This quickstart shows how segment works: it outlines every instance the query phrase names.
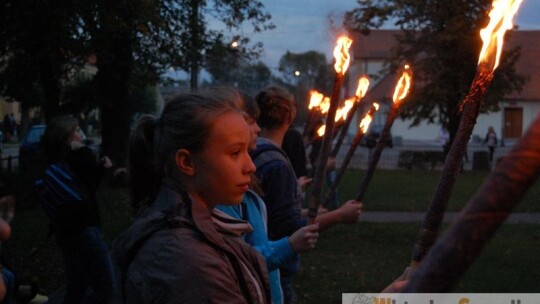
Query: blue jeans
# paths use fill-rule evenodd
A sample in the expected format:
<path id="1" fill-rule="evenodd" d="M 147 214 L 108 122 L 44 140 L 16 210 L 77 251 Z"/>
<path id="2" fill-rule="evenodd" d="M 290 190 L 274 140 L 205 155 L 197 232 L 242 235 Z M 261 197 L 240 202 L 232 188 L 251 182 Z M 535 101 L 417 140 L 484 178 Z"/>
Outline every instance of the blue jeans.
<path id="1" fill-rule="evenodd" d="M 57 236 L 57 242 L 62 252 L 64 260 L 67 285 L 64 303 L 74 304 L 81 303 L 105 303 L 113 298 L 116 293 L 116 281 L 114 275 L 112 263 L 107 246 L 104 242 L 100 227 L 86 227 L 81 233 L 74 236 L 67 237 L 60 235 Z M 90 292 L 87 296 L 88 287 L 92 288 Z"/>
<path id="2" fill-rule="evenodd" d="M 294 289 L 293 282 L 293 275 L 291 274 L 282 274 L 280 278 L 281 282 L 281 286 L 283 293 L 283 299 L 285 304 L 294 304 L 298 301 L 296 293 Z"/>
<path id="3" fill-rule="evenodd" d="M 2 268 L 1 273 L 2 277 L 5 287 L 6 293 L 4 299 L 1 303 L 6 304 L 12 304 L 14 300 L 15 286 L 15 277 L 13 273 L 6 268 Z"/>
<path id="4" fill-rule="evenodd" d="M 300 267 L 301 260 L 300 255 L 296 254 L 291 258 L 285 263 L 284 263 L 280 269 L 280 279 L 281 287 L 283 294 L 283 299 L 285 304 L 292 304 L 297 303 L 297 296 L 293 284 L 293 278 L 295 274 L 299 271 Z"/>

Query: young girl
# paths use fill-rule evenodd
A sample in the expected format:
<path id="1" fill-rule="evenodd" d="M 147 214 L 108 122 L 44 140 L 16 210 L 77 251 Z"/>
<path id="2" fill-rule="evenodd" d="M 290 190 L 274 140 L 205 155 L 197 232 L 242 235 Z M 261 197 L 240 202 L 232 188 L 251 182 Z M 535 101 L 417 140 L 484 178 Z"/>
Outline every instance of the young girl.
<path id="1" fill-rule="evenodd" d="M 75 182 L 83 198 L 81 202 L 64 204 L 60 204 L 55 211 L 53 222 L 57 244 L 61 250 L 64 260 L 67 285 L 64 303 L 81 303 L 85 298 L 86 291 L 90 287 L 93 292 L 87 300 L 97 303 L 104 303 L 108 301 L 114 296 L 116 287 L 111 258 L 101 232 L 99 214 L 95 194 L 104 170 L 112 165 L 108 157 L 104 157 L 98 162 L 92 150 L 83 145 L 78 120 L 70 116 L 61 116 L 51 119 L 48 123 L 41 142 L 43 157 L 47 166 L 53 165 L 64 168 Z"/>
<path id="2" fill-rule="evenodd" d="M 244 240 L 251 245 L 264 256 L 269 272 L 269 279 L 271 295 L 271 300 L 273 304 L 279 304 L 283 303 L 283 293 L 281 288 L 280 279 L 279 268 L 295 257 L 295 254 L 308 251 L 314 248 L 318 238 L 318 224 L 310 225 L 303 227 L 299 229 L 289 237 L 285 237 L 275 241 L 269 241 L 267 227 L 267 212 L 265 204 L 256 192 L 260 190 L 255 177 L 253 177 L 251 189 L 245 194 L 241 204 L 232 206 L 217 205 L 217 208 L 235 218 L 248 221 L 253 228 L 252 232 L 243 236 Z M 249 128 L 251 141 L 250 139 L 249 150 L 256 150 L 257 137 L 260 130 L 256 120 L 259 115 L 258 107 L 254 101 L 249 99 L 238 105 L 245 110 L 244 117 Z"/>
<path id="3" fill-rule="evenodd" d="M 114 244 L 115 257 L 122 271 L 124 295 L 128 303 L 268 303 L 270 299 L 266 266 L 262 257 L 241 239 L 241 235 L 252 230 L 247 222 L 232 218 L 213 208 L 218 204 L 239 205 L 250 184 L 250 175 L 256 170 L 248 154 L 250 134 L 242 113 L 236 106 L 238 96 L 218 96 L 214 94 L 187 94 L 179 96 L 167 104 L 159 120 L 147 117 L 141 120 L 131 136 L 129 148 L 128 167 L 133 202 L 139 210 L 137 218 L 132 225 Z"/>

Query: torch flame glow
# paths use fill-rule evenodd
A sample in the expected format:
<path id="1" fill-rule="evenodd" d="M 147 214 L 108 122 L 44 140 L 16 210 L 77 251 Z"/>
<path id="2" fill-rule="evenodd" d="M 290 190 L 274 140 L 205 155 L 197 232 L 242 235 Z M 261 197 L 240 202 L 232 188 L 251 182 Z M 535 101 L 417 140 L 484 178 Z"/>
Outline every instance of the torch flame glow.
<path id="1" fill-rule="evenodd" d="M 485 63 L 492 67 L 492 71 L 496 69 L 499 64 L 499 61 L 502 50 L 504 37 L 505 32 L 513 28 L 512 20 L 518 9 L 521 4 L 522 0 L 493 0 L 492 5 L 492 9 L 489 14 L 490 18 L 490 22 L 485 29 L 480 30 L 480 35 L 483 41 L 483 45 L 480 54 L 478 63 Z"/>
<path id="2" fill-rule="evenodd" d="M 327 113 L 329 111 L 330 105 L 330 98 L 328 97 L 324 97 L 322 101 L 319 105 L 320 112 L 323 114 Z"/>
<path id="3" fill-rule="evenodd" d="M 350 61 L 349 49 L 353 41 L 349 38 L 345 36 L 338 37 L 338 39 L 335 47 L 333 53 L 335 60 L 334 66 L 336 73 L 343 75 L 348 68 Z"/>
<path id="4" fill-rule="evenodd" d="M 323 125 L 317 130 L 317 134 L 319 137 L 323 137 L 325 133 L 325 127 L 327 126 Z"/>
<path id="5" fill-rule="evenodd" d="M 357 89 L 355 95 L 358 98 L 363 98 L 367 92 L 368 89 L 370 84 L 369 80 L 367 76 L 363 76 L 359 78 L 358 83 Z"/>
<path id="6" fill-rule="evenodd" d="M 402 75 L 398 81 L 396 85 L 395 90 L 393 96 L 393 100 L 394 104 L 396 104 L 403 100 L 407 95 L 409 91 L 410 88 L 412 75 L 410 69 L 409 65 L 405 65 L 404 68 Z"/>
<path id="7" fill-rule="evenodd" d="M 378 110 L 379 108 L 379 104 L 377 103 L 373 103 L 373 107 L 372 110 L 369 111 L 368 112 L 361 121 L 359 125 L 359 127 L 362 133 L 365 134 L 367 131 L 373 119 L 374 112 Z M 375 111 L 373 111 L 374 108 Z"/>
<path id="8" fill-rule="evenodd" d="M 310 101 L 308 107 L 309 111 L 310 110 L 319 106 L 322 101 L 324 97 L 324 95 L 315 90 L 310 90 Z"/>
<path id="9" fill-rule="evenodd" d="M 353 97 L 346 100 L 345 99 L 344 105 L 340 108 L 338 108 L 336 114 L 335 118 L 335 122 L 337 122 L 341 120 L 346 120 L 349 112 L 353 107 L 356 101 L 356 99 L 357 98 Z"/>

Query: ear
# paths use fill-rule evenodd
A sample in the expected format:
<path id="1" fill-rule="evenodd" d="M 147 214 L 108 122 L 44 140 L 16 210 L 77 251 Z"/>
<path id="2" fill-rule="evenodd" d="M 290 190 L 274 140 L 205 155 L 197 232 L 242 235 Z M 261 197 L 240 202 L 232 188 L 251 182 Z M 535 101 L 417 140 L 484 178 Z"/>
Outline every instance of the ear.
<path id="1" fill-rule="evenodd" d="M 182 173 L 187 175 L 192 177 L 195 173 L 195 168 L 193 158 L 193 156 L 188 150 L 184 149 L 180 149 L 176 152 L 175 157 L 175 161 L 178 168 Z"/>
<path id="2" fill-rule="evenodd" d="M 289 125 L 292 124 L 295 119 L 297 114 L 296 110 L 292 109 L 288 116 L 287 122 Z"/>

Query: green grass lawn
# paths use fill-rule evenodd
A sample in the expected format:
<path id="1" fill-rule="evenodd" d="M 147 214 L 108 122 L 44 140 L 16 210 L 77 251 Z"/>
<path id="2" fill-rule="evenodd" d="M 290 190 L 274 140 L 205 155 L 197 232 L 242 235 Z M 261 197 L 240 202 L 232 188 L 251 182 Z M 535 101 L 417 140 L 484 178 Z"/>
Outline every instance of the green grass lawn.
<path id="1" fill-rule="evenodd" d="M 341 293 L 374 293 L 379 292 L 402 273 L 405 267 L 410 263 L 412 246 L 419 228 L 419 224 L 390 224 L 358 223 L 353 225 L 336 227 L 322 234 L 315 250 L 303 255 L 302 266 L 295 283 L 301 303 L 341 303 Z M 535 293 L 540 292 L 540 270 L 540 255 L 535 253 L 540 245 L 540 232 L 537 225 L 504 225 L 485 248 L 482 254 L 465 275 L 454 291 L 456 292 L 483 293 L 505 292 L 518 293 L 522 292 Z"/>
<path id="2" fill-rule="evenodd" d="M 360 223 L 351 225 L 333 228 L 323 234 L 316 250 L 303 256 L 303 268 L 296 278 L 301 303 L 340 303 L 342 292 L 378 292 L 403 271 L 404 267 L 409 263 L 414 238 L 418 232 L 418 224 L 381 224 Z M 536 225 L 504 226 L 504 228 L 491 243 L 457 288 L 458 291 L 479 292 L 540 292 L 540 270 L 540 256 L 535 253 L 539 246 L 540 233 Z M 17 210 L 11 239 L 2 245 L 2 252 L 13 258 L 13 267 L 23 282 L 27 282 L 34 277 L 39 280 L 42 294 L 48 294 L 64 284 L 62 261 L 53 237 L 47 240 L 48 227 L 45 215 L 35 203 L 30 186 L 30 177 L 6 176 L 17 193 Z M 364 200 L 365 210 L 404 211 L 425 211 L 440 173 L 436 171 L 401 171 L 377 170 Z M 105 236 L 108 244 L 129 225 L 131 218 L 127 189 L 103 186 L 98 193 Z M 460 174 L 448 210 L 456 211 L 462 207 L 481 184 L 487 173 L 467 173 Z M 345 176 L 339 188 L 339 196 L 343 200 L 353 197 L 364 172 L 353 170 Z M 540 186 L 537 181 L 517 210 L 540 212 L 538 198 L 540 194 Z"/>
<path id="3" fill-rule="evenodd" d="M 430 202 L 438 182 L 441 172 L 437 171 L 386 170 L 376 170 L 363 200 L 366 211 L 415 211 L 424 212 Z M 479 188 L 489 172 L 479 172 L 465 171 L 458 176 L 448 206 L 448 211 L 459 211 Z M 339 196 L 342 201 L 355 197 L 360 183 L 364 175 L 364 170 L 349 170 L 344 176 L 338 187 Z M 520 212 L 540 212 L 540 205 L 538 201 L 540 194 L 540 182 L 537 181 L 530 189 L 523 201 L 518 205 L 515 211 Z"/>

